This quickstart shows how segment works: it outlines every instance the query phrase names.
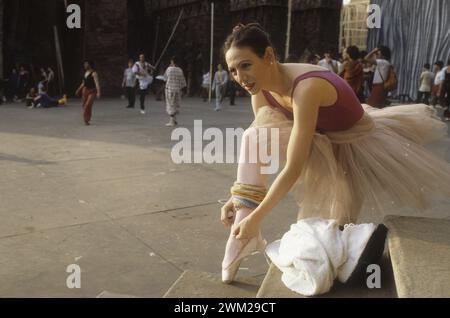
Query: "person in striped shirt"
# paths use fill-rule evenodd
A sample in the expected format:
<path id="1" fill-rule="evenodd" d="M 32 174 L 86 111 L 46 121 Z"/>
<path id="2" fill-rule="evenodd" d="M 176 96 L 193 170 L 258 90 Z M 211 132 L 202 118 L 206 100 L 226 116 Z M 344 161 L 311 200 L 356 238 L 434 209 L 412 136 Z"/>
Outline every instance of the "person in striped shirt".
<path id="1" fill-rule="evenodd" d="M 166 110 L 170 118 L 170 119 L 166 126 L 174 126 L 178 124 L 176 120 L 176 116 L 179 112 L 181 96 L 182 89 L 186 87 L 186 81 L 182 69 L 176 65 L 176 57 L 171 57 L 170 65 L 165 72 L 164 76 L 166 83 L 165 91 L 166 101 Z"/>

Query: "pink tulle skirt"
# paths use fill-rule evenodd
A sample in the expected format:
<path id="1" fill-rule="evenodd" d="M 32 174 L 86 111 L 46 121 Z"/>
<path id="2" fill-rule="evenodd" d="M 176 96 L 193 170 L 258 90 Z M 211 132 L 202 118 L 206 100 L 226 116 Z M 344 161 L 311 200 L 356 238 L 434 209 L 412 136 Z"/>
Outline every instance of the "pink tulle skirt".
<path id="1" fill-rule="evenodd" d="M 385 211 L 394 207 L 402 208 L 406 207 L 421 211 L 427 209 L 436 197 L 448 198 L 450 194 L 450 163 L 424 147 L 428 143 L 441 140 L 448 140 L 446 124 L 441 121 L 432 107 L 422 104 L 396 106 L 377 109 L 364 104 L 365 114 L 351 129 L 337 132 L 324 132 L 315 134 L 309 158 L 303 168 L 302 174 L 292 190 L 299 207 L 298 219 L 313 217 L 319 217 L 336 219 L 342 224 L 356 222 L 362 209 L 367 209 L 372 212 L 383 215 Z M 281 112 L 266 105 L 260 109 L 251 127 L 279 127 L 280 156 L 284 159 L 293 121 L 287 119 Z"/>

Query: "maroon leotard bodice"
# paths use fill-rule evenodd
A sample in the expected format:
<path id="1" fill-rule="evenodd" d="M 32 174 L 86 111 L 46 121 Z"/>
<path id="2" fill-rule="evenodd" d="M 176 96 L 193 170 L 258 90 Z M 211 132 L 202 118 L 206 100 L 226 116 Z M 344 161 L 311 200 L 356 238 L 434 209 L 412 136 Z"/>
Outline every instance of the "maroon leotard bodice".
<path id="1" fill-rule="evenodd" d="M 292 91 L 293 92 L 298 84 L 303 80 L 308 78 L 315 77 L 324 79 L 331 83 L 336 88 L 337 94 L 337 100 L 333 105 L 325 107 L 319 107 L 319 111 L 317 125 L 316 129 L 323 131 L 335 131 L 346 130 L 350 128 L 361 119 L 364 113 L 364 110 L 352 88 L 348 85 L 346 81 L 333 72 L 327 71 L 310 71 L 298 77 L 294 80 Z M 273 107 L 278 108 L 289 118 L 293 119 L 292 109 L 288 109 L 279 104 L 273 96 L 267 91 L 262 91 L 269 104 Z"/>

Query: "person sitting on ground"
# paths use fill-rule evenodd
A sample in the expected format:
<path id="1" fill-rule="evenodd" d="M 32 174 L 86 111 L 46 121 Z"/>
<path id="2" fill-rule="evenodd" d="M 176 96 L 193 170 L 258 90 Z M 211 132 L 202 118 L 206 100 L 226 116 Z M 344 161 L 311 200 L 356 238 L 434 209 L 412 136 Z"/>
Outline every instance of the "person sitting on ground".
<path id="1" fill-rule="evenodd" d="M 34 100 L 34 104 L 38 107 L 48 108 L 67 105 L 67 96 L 65 93 L 62 98 L 58 99 L 51 98 L 51 97 L 46 94 L 42 94 L 37 96 Z"/>
<path id="2" fill-rule="evenodd" d="M 50 97 L 47 93 L 46 78 L 42 76 L 38 86 L 39 93 L 37 97 L 34 98 L 34 103 L 35 107 L 42 107 L 46 108 L 53 107 L 62 106 L 67 104 L 67 95 L 66 97 L 65 93 L 61 99 L 55 99 Z"/>
<path id="3" fill-rule="evenodd" d="M 35 103 L 34 101 L 37 96 L 36 89 L 33 87 L 31 87 L 29 92 L 27 93 L 26 98 L 26 106 L 30 108 L 31 108 L 35 107 Z"/>
<path id="4" fill-rule="evenodd" d="M 41 76 L 37 88 L 38 86 L 38 94 L 46 94 L 47 92 L 47 78 L 45 76 Z"/>

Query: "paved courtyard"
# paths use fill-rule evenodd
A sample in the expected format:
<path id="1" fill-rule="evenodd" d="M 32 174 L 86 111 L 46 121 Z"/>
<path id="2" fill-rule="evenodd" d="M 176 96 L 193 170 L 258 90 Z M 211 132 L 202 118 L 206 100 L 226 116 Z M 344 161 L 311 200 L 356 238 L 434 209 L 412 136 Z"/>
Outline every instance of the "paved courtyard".
<path id="1" fill-rule="evenodd" d="M 137 110 L 125 109 L 126 101 L 121 99 L 101 99 L 95 103 L 92 126 L 83 126 L 79 100 L 70 100 L 67 107 L 44 109 L 28 109 L 20 104 L 0 104 L 0 297 L 94 297 L 104 292 L 150 297 L 161 297 L 185 269 L 219 273 L 225 243 L 228 233 L 219 221 L 221 205 L 217 201 L 228 198 L 230 185 L 235 181 L 236 164 L 173 164 L 171 157 L 171 147 L 177 142 L 170 140 L 172 129 L 164 126 L 167 121 L 164 104 L 152 97 L 147 102 L 149 111 L 143 116 Z M 249 98 L 238 98 L 236 106 L 226 106 L 222 112 L 213 112 L 213 106 L 196 98 L 185 98 L 178 122 L 192 132 L 194 120 L 203 120 L 203 129 L 210 127 L 226 128 L 247 127 L 253 118 Z M 293 200 L 289 196 L 273 211 L 262 226 L 268 242 L 280 238 L 294 220 L 297 212 Z M 244 262 L 239 275 L 263 279 L 268 267 L 262 255 L 255 255 Z M 72 263 L 81 267 L 81 289 L 70 289 L 66 286 L 67 268 Z M 442 217 L 448 214 L 449 202 L 438 202 L 428 215 Z M 447 143 L 435 146 L 450 160 L 450 149 Z M 380 218 L 365 213 L 360 220 L 379 222 Z M 403 213 L 408 211 L 386 211 L 386 213 Z"/>

